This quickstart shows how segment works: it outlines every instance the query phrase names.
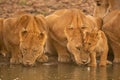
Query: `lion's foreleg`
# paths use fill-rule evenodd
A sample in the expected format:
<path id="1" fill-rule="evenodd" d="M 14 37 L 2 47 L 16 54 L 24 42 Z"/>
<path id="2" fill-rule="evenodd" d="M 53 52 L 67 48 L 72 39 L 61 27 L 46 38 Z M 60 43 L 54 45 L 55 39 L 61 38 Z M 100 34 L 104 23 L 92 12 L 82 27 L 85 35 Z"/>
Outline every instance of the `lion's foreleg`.
<path id="1" fill-rule="evenodd" d="M 96 67 L 97 66 L 96 59 L 96 52 L 92 52 L 91 54 L 90 52 L 90 64 L 88 66 Z"/>
<path id="2" fill-rule="evenodd" d="M 43 53 L 42 56 L 37 58 L 37 61 L 40 62 L 48 62 L 48 56 Z"/>
<path id="3" fill-rule="evenodd" d="M 54 43 L 56 49 L 58 54 L 58 61 L 61 62 L 70 62 L 71 60 L 70 54 L 69 53 L 66 47 L 63 46 L 57 43 Z"/>
<path id="4" fill-rule="evenodd" d="M 108 46 L 106 46 L 105 50 L 103 52 L 100 57 L 100 61 L 99 66 L 106 66 L 107 62 L 108 50 Z"/>
<path id="5" fill-rule="evenodd" d="M 11 49 L 11 56 L 10 63 L 13 64 L 17 64 L 22 63 L 22 56 L 20 52 L 19 48 L 15 47 Z"/>

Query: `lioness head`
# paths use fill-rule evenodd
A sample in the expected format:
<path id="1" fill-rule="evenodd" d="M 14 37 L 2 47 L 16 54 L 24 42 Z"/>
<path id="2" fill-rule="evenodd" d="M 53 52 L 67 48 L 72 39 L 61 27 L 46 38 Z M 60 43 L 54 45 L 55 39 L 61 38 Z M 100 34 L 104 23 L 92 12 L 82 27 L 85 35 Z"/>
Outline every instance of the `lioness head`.
<path id="1" fill-rule="evenodd" d="M 19 34 L 20 34 L 20 48 L 22 55 L 22 59 L 24 60 L 22 60 L 24 65 L 33 65 L 37 59 L 38 57 L 42 56 L 44 49 L 45 44 L 47 36 L 46 35 L 45 29 L 44 28 L 46 24 L 45 25 L 45 21 L 42 16 L 35 16 L 23 15 L 20 19 L 19 23 L 20 21 L 21 23 L 25 21 L 26 22 L 28 22 L 25 27 L 23 27 Z"/>
<path id="2" fill-rule="evenodd" d="M 80 65 L 83 64 L 84 64 L 88 63 L 89 59 L 88 61 L 89 54 L 88 56 L 85 52 L 84 54 L 82 47 L 83 47 L 83 38 L 82 33 L 80 29 L 81 28 L 75 27 L 71 27 L 73 26 L 69 27 L 66 27 L 64 31 L 68 41 L 67 46 L 67 47 L 70 52 L 74 57 L 75 62 Z"/>
<path id="3" fill-rule="evenodd" d="M 80 50 L 80 47 L 82 47 L 82 33 L 81 33 L 79 28 L 75 27 L 74 27 L 71 25 L 70 27 L 66 27 L 64 31 L 68 41 L 68 44 L 71 44 L 75 49 Z"/>

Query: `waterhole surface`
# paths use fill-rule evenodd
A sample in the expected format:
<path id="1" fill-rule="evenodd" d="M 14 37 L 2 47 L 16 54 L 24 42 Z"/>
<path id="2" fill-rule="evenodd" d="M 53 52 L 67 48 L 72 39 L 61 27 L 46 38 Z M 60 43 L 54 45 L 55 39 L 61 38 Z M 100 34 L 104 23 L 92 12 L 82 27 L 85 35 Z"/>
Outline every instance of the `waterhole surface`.
<path id="1" fill-rule="evenodd" d="M 21 65 L 10 65 L 9 63 L 1 62 L 0 60 L 0 80 L 120 80 L 120 64 L 117 64 L 109 65 L 106 67 L 96 67 L 98 68 L 90 67 L 82 66 L 78 66 L 74 64 L 67 64 L 59 63 L 49 62 L 51 63 L 38 64 L 34 67 L 25 67 Z"/>

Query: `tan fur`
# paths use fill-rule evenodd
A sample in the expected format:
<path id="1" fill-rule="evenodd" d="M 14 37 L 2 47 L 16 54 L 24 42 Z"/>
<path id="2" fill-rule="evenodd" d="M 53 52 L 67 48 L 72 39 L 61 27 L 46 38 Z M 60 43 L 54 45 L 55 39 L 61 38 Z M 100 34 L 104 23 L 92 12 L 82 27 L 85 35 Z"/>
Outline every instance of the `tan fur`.
<path id="1" fill-rule="evenodd" d="M 68 52 L 68 51 L 71 52 L 72 53 L 76 63 L 78 64 L 82 64 L 81 59 L 81 55 L 82 55 L 78 49 L 81 48 L 82 44 L 82 40 L 80 40 L 84 37 L 83 36 L 81 33 L 81 31 L 84 31 L 83 29 L 81 30 L 81 28 L 85 27 L 86 30 L 86 28 L 91 31 L 95 28 L 99 29 L 100 28 L 99 21 L 102 22 L 96 18 L 92 17 L 93 16 L 89 17 L 84 15 L 80 10 L 76 9 L 65 9 L 63 10 L 59 10 L 52 14 L 46 17 L 48 25 L 48 33 L 47 48 L 46 47 L 47 52 L 52 54 L 53 53 L 57 53 L 58 55 L 58 61 L 62 62 L 66 62 L 70 61 L 71 58 Z M 71 29 L 69 34 L 69 28 L 70 28 L 73 27 L 73 28 L 72 32 Z M 76 36 L 78 37 L 75 37 Z M 67 49 L 68 47 L 68 50 Z"/>
<path id="2" fill-rule="evenodd" d="M 0 53 L 4 56 L 6 56 L 6 52 L 3 40 L 3 32 L 2 34 L 3 27 L 3 23 L 4 19 L 2 18 L 0 18 Z"/>
<path id="3" fill-rule="evenodd" d="M 112 62 L 119 63 L 120 63 L 120 39 L 119 41 L 120 37 L 119 33 L 120 35 L 120 33 L 119 29 L 120 31 L 120 21 L 119 23 L 120 19 L 120 10 L 115 10 L 113 11 L 104 18 L 104 21 L 103 30 L 106 34 L 109 41 L 110 45 L 112 48 L 114 55 L 114 61 Z"/>
<path id="4" fill-rule="evenodd" d="M 109 41 L 110 45 L 112 48 L 114 55 L 114 62 L 119 63 L 120 61 L 120 54 L 119 56 L 120 50 L 119 49 L 120 47 L 119 42 L 120 44 L 119 39 L 119 34 L 118 36 L 119 32 L 120 31 L 118 31 L 120 26 L 119 22 L 120 18 L 120 0 L 97 0 L 101 2 L 102 1 L 106 1 L 108 5 L 108 7 L 103 7 L 106 11 L 104 12 L 101 10 L 97 9 L 97 7 L 101 7 L 103 6 L 96 6 L 96 8 L 95 12 L 96 16 L 100 16 L 96 14 L 102 14 L 103 13 L 102 17 L 104 17 L 103 20 L 104 20 L 103 22 L 104 26 L 103 24 L 103 30 L 106 34 Z"/>
<path id="5" fill-rule="evenodd" d="M 48 35 L 47 48 L 47 52 L 50 53 L 57 53 L 58 55 L 58 61 L 63 62 L 67 62 L 71 60 L 70 54 L 69 53 L 67 49 L 67 39 L 64 32 L 65 27 L 67 27 L 71 26 L 72 23 L 73 26 L 80 27 L 83 23 L 84 18 L 85 20 L 85 16 L 80 10 L 76 9 L 65 9 L 63 10 L 59 10 L 52 14 L 46 17 L 48 25 L 49 25 L 48 28 L 49 28 Z"/>
<path id="6" fill-rule="evenodd" d="M 85 38 L 84 41 L 84 49 L 86 53 L 88 53 L 89 56 L 90 54 L 90 65 L 88 66 L 96 66 L 96 56 L 100 56 L 100 64 L 98 65 L 102 66 L 106 66 L 107 60 L 108 48 L 107 39 L 104 33 L 105 32 L 98 30 L 100 31 L 95 32 L 97 31 L 93 32 L 88 33 L 90 32 L 87 33 Z"/>
<path id="7" fill-rule="evenodd" d="M 43 55 L 45 55 L 43 51 L 44 50 L 44 46 L 47 38 L 45 30 L 46 24 L 44 17 L 42 15 L 40 16 L 35 16 L 28 14 L 24 14 L 16 18 L 9 18 L 4 20 L 4 26 L 2 31 L 3 31 L 4 40 L 5 46 L 9 54 L 10 53 L 11 53 L 11 57 L 10 62 L 15 64 L 22 63 L 25 65 L 33 65 L 38 58 L 39 58 L 39 62 L 41 58 L 42 60 L 43 58 L 46 62 L 48 58 L 45 56 Z M 44 58 L 45 57 L 47 58 Z"/>
<path id="8" fill-rule="evenodd" d="M 73 25 L 71 26 L 66 27 L 64 31 L 68 41 L 67 43 L 67 47 L 69 51 L 73 56 L 75 60 L 76 63 L 78 64 L 82 64 L 82 60 L 80 59 L 84 56 L 81 56 L 81 52 L 82 42 L 82 33 L 79 27 L 77 27 Z"/>
<path id="9" fill-rule="evenodd" d="M 83 38 L 85 38 L 87 32 L 92 32 L 94 30 L 98 30 L 100 29 L 102 25 L 101 26 L 102 22 L 100 18 L 96 18 L 91 16 L 89 16 L 88 15 L 84 17 L 85 21 L 80 21 L 82 22 L 81 26 L 75 26 L 75 24 L 71 23 L 71 25 L 66 27 L 64 31 L 68 41 L 67 43 L 67 47 L 69 51 L 70 51 L 74 58 L 76 63 L 79 64 L 87 64 L 89 61 L 88 56 L 89 58 L 89 55 L 85 53 L 83 49 L 82 50 L 83 44 Z M 74 16 L 73 21 L 78 22 L 75 20 L 77 20 Z"/>

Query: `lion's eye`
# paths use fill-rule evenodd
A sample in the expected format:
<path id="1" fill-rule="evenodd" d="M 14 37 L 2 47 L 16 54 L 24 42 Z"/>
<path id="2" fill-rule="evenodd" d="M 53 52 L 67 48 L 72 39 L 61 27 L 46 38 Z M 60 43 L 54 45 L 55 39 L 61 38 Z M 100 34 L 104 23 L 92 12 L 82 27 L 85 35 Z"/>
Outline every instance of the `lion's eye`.
<path id="1" fill-rule="evenodd" d="M 41 35 L 43 35 L 42 31 L 40 34 Z"/>
<path id="2" fill-rule="evenodd" d="M 81 29 L 86 29 L 86 27 L 81 27 Z"/>
<path id="3" fill-rule="evenodd" d="M 32 50 L 35 52 L 37 52 L 37 50 Z"/>
<path id="4" fill-rule="evenodd" d="M 43 37 L 44 35 L 44 33 L 42 31 L 40 34 L 40 37 Z"/>
<path id="5" fill-rule="evenodd" d="M 67 29 L 72 30 L 73 30 L 73 27 L 70 27 Z"/>
<path id="6" fill-rule="evenodd" d="M 76 49 L 80 51 L 80 47 L 76 47 Z"/>
<path id="7" fill-rule="evenodd" d="M 83 25 L 81 27 L 82 30 L 87 29 L 87 26 Z"/>
<path id="8" fill-rule="evenodd" d="M 91 43 L 88 43 L 88 45 L 91 45 Z"/>

